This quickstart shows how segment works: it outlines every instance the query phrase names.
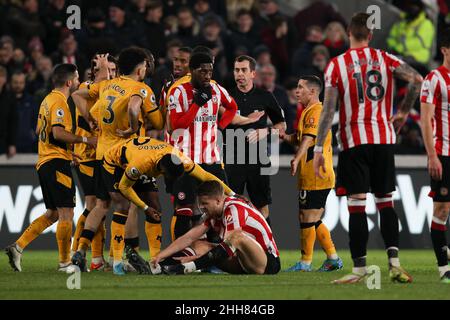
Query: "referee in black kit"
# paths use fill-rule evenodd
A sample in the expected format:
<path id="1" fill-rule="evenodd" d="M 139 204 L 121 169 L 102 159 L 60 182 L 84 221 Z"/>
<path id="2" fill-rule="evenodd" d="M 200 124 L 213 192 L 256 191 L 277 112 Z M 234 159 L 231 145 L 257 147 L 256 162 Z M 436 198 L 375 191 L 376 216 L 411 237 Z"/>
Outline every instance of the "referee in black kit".
<path id="1" fill-rule="evenodd" d="M 245 132 L 250 129 L 255 129 L 247 137 L 245 141 L 245 163 L 236 161 L 243 159 L 242 150 L 239 150 L 240 143 L 234 138 L 234 147 L 233 161 L 230 161 L 230 155 L 225 153 L 225 167 L 229 185 L 232 190 L 239 194 L 243 194 L 246 186 L 251 201 L 261 212 L 269 223 L 269 206 L 272 201 L 271 196 L 270 179 L 270 175 L 261 175 L 261 169 L 264 167 L 270 167 L 272 164 L 262 162 L 260 158 L 261 151 L 253 147 L 252 150 L 258 150 L 257 154 L 249 155 L 250 143 L 257 143 L 268 136 L 270 128 L 267 123 L 267 116 L 273 124 L 273 128 L 283 132 L 287 129 L 283 112 L 273 94 L 265 90 L 258 88 L 254 85 L 256 62 L 254 58 L 244 55 L 235 58 L 234 69 L 234 78 L 237 86 L 229 92 L 235 100 L 238 106 L 238 113 L 242 116 L 247 116 L 254 112 L 263 111 L 266 113 L 257 122 L 250 124 L 240 126 L 236 125 L 229 125 L 226 130 L 232 130 L 241 129 Z M 229 132 L 225 134 L 225 142 L 226 152 L 231 152 L 230 145 L 233 141 L 228 141 Z M 262 151 L 268 157 L 267 150 Z"/>

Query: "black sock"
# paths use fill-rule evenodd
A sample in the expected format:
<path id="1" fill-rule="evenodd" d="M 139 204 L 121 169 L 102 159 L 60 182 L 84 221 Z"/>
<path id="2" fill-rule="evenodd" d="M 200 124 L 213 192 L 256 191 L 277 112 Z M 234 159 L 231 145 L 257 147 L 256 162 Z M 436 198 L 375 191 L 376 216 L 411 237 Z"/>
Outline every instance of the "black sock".
<path id="1" fill-rule="evenodd" d="M 83 216 L 88 217 L 88 216 L 90 212 L 90 210 L 89 210 L 86 208 L 85 208 L 82 214 Z"/>
<path id="2" fill-rule="evenodd" d="M 445 226 L 442 226 L 432 222 L 431 231 L 431 237 L 433 246 L 437 260 L 438 266 L 444 266 L 448 264 L 447 247 L 446 233 L 446 229 Z"/>
<path id="3" fill-rule="evenodd" d="M 194 261 L 197 270 L 199 270 L 204 269 L 226 259 L 231 255 L 229 246 L 223 242 L 222 242 L 214 248 L 204 255 L 198 259 Z"/>
<path id="4" fill-rule="evenodd" d="M 365 212 L 361 212 L 357 213 L 350 213 L 349 222 L 349 244 L 352 258 L 355 259 L 365 257 L 367 253 L 367 244 L 369 237 L 368 224 L 367 220 L 367 216 Z"/>
<path id="5" fill-rule="evenodd" d="M 386 250 L 387 249 L 392 247 L 399 248 L 399 226 L 398 217 L 393 207 L 387 207 L 380 210 L 380 227 Z"/>
<path id="6" fill-rule="evenodd" d="M 139 246 L 139 237 L 136 237 L 132 238 L 125 238 L 125 246 L 129 246 L 134 249 L 138 248 Z"/>

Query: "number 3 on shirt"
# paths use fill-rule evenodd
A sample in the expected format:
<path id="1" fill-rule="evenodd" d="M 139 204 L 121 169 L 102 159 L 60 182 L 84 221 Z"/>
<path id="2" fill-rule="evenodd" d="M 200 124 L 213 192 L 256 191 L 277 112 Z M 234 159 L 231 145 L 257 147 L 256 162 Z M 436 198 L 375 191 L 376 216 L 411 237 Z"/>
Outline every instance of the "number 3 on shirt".
<path id="1" fill-rule="evenodd" d="M 111 96 L 107 96 L 106 98 L 109 102 L 107 108 L 108 113 L 109 111 L 110 117 L 108 118 L 104 117 L 103 120 L 104 123 L 109 124 L 113 123 L 115 115 L 114 114 L 114 110 L 113 112 L 112 106 L 116 98 L 117 97 Z"/>
<path id="2" fill-rule="evenodd" d="M 364 96 L 364 94 L 362 77 L 361 73 L 354 73 L 352 77 L 356 80 L 357 87 L 358 99 L 361 104 L 365 102 L 365 95 L 367 96 L 369 100 L 375 101 L 379 101 L 384 97 L 385 91 L 384 87 L 382 85 L 382 78 L 381 73 L 377 70 L 371 70 L 367 72 L 365 81 L 367 85 L 366 91 Z"/>

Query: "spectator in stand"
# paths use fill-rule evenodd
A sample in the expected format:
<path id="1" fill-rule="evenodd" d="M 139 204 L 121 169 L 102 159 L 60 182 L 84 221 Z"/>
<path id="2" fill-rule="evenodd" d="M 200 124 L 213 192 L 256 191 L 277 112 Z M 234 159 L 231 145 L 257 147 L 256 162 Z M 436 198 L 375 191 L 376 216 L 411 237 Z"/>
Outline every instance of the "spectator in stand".
<path id="1" fill-rule="evenodd" d="M 106 17 L 103 11 L 99 8 L 93 8 L 88 11 L 87 16 L 87 25 L 77 33 L 77 37 L 80 43 L 80 47 L 82 51 L 88 59 L 92 57 L 97 53 L 103 53 L 107 52 L 113 55 L 117 54 L 119 49 L 116 45 L 114 35 L 108 31 L 106 24 Z"/>
<path id="2" fill-rule="evenodd" d="M 13 157 L 16 153 L 16 137 L 17 135 L 16 130 L 18 126 L 17 117 L 17 112 L 14 103 L 13 99 L 12 94 L 8 91 L 6 86 L 8 77 L 6 68 L 0 66 L 0 155 L 6 154 L 8 158 Z"/>
<path id="3" fill-rule="evenodd" d="M 285 89 L 281 86 L 276 83 L 277 73 L 275 67 L 271 64 L 267 64 L 260 67 L 257 72 L 257 76 L 260 82 L 260 87 L 270 92 L 274 95 L 280 106 L 284 111 L 289 102 L 289 100 Z"/>
<path id="4" fill-rule="evenodd" d="M 255 7 L 257 1 L 253 0 L 226 0 L 227 17 L 228 17 L 227 21 L 229 24 L 233 24 L 237 21 L 238 13 L 242 10 L 250 11 L 253 15 L 257 11 Z"/>
<path id="5" fill-rule="evenodd" d="M 391 29 L 387 41 L 388 49 L 393 53 L 401 56 L 403 60 L 409 64 L 417 70 L 423 75 L 428 73 L 428 65 L 431 59 L 431 51 L 435 33 L 435 29 L 432 21 L 428 19 L 424 10 L 424 3 L 420 0 L 410 0 L 404 5 L 405 12 L 401 14 L 401 20 L 395 23 Z"/>
<path id="6" fill-rule="evenodd" d="M 271 52 L 272 62 L 277 68 L 281 78 L 283 78 L 287 75 L 289 67 L 289 55 L 288 34 L 289 30 L 287 20 L 282 16 L 275 16 L 271 21 L 270 27 L 264 29 L 261 33 L 261 37 L 266 46 L 270 49 Z"/>
<path id="7" fill-rule="evenodd" d="M 293 19 L 286 15 L 282 14 L 279 10 L 278 0 L 259 0 L 261 16 L 265 21 L 265 27 L 268 28 L 272 27 L 276 31 L 282 24 L 283 20 L 287 25 L 282 27 L 283 31 L 279 30 L 278 29 L 278 33 L 282 33 L 286 32 L 284 41 L 286 42 L 288 52 L 294 52 L 294 51 L 298 44 L 298 37 L 296 27 Z"/>
<path id="8" fill-rule="evenodd" d="M 292 75 L 298 77 L 305 74 L 305 70 L 309 70 L 312 65 L 312 53 L 314 48 L 322 43 L 324 37 L 323 32 L 321 27 L 316 25 L 308 27 L 306 38 L 299 48 L 294 53 L 292 61 Z"/>
<path id="9" fill-rule="evenodd" d="M 311 54 L 311 65 L 305 66 L 299 70 L 299 76 L 306 74 L 310 75 L 314 75 L 318 77 L 322 80 L 324 79 L 324 71 L 330 60 L 328 49 L 323 45 L 318 45 L 314 47 L 314 48 Z M 321 100 L 323 97 L 323 92 L 319 96 Z"/>
<path id="10" fill-rule="evenodd" d="M 13 72 L 14 66 L 13 57 L 14 45 L 11 38 L 6 36 L 6 40 L 3 36 L 1 41 L 0 42 L 0 66 L 5 67 L 9 75 Z"/>
<path id="11" fill-rule="evenodd" d="M 214 57 L 213 79 L 221 83 L 226 76 L 229 69 L 229 65 L 227 63 L 227 55 L 229 58 L 232 54 L 231 50 L 231 45 L 228 44 L 228 39 L 226 35 L 222 33 L 222 29 L 218 17 L 212 16 L 206 18 L 201 28 L 202 31 L 197 44 L 198 45 L 204 46 L 210 49 Z"/>
<path id="12" fill-rule="evenodd" d="M 272 59 L 270 51 L 268 47 L 264 45 L 260 45 L 254 48 L 253 55 L 254 56 L 258 66 L 262 66 L 273 63 L 272 62 Z"/>
<path id="13" fill-rule="evenodd" d="M 60 40 L 63 30 L 66 30 L 67 12 L 66 14 L 67 5 L 65 0 L 50 0 L 42 15 L 44 24 L 46 29 L 46 37 L 45 39 L 47 52 L 53 52 L 58 49 L 59 40 Z"/>
<path id="14" fill-rule="evenodd" d="M 149 1 L 147 0 L 132 0 L 130 5 L 129 12 L 131 21 L 132 20 L 133 24 L 137 24 L 138 25 L 143 24 L 146 18 L 148 12 L 147 9 L 148 9 Z"/>
<path id="15" fill-rule="evenodd" d="M 64 63 L 71 63 L 76 65 L 79 70 L 84 70 L 88 65 L 87 61 L 84 55 L 79 52 L 78 48 L 78 44 L 73 34 L 68 32 L 62 36 L 62 40 L 59 46 L 59 50 L 53 53 L 51 57 L 54 65 Z"/>
<path id="16" fill-rule="evenodd" d="M 149 3 L 146 11 L 144 27 L 145 29 L 145 34 L 147 38 L 148 48 L 153 55 L 157 64 L 160 65 L 164 63 L 164 59 L 166 48 L 166 43 L 165 28 L 162 22 L 163 12 L 163 4 L 161 0 L 154 0 Z"/>
<path id="17" fill-rule="evenodd" d="M 167 16 L 177 16 L 179 8 L 182 7 L 184 7 L 188 5 L 190 1 L 188 0 L 168 0 L 164 1 L 164 10 L 163 10 Z"/>
<path id="18" fill-rule="evenodd" d="M 210 4 L 211 0 L 195 0 L 193 5 L 195 17 L 198 22 L 199 22 L 201 26 L 207 18 L 214 17 L 219 21 L 222 29 L 226 27 L 224 20 L 217 14 L 212 9 Z"/>
<path id="19" fill-rule="evenodd" d="M 25 91 L 26 77 L 23 72 L 15 72 L 11 78 L 11 89 L 17 114 L 18 123 L 19 125 L 15 128 L 17 131 L 17 153 L 37 153 L 37 135 L 35 133 L 39 108 L 32 95 Z"/>
<path id="20" fill-rule="evenodd" d="M 343 26 L 340 22 L 334 21 L 335 22 L 330 22 L 327 26 L 325 30 L 325 39 L 323 43 L 328 49 L 331 59 L 345 52 L 349 47 L 349 42 L 348 37 L 345 30 Z"/>
<path id="21" fill-rule="evenodd" d="M 325 1 L 319 0 L 310 0 L 310 5 L 305 8 L 301 10 L 296 14 L 294 18 L 294 22 L 296 26 L 298 34 L 298 41 L 303 42 L 307 38 L 307 34 L 308 28 L 314 25 L 318 25 L 321 29 L 325 29 L 330 22 L 336 21 L 340 22 L 346 29 L 347 24 L 343 16 L 337 11 L 333 5 Z"/>
<path id="22" fill-rule="evenodd" d="M 254 22 L 252 14 L 249 10 L 243 9 L 237 13 L 236 23 L 231 34 L 231 40 L 233 47 L 234 53 L 238 48 L 242 51 L 243 47 L 247 53 L 252 53 L 256 46 L 262 43 L 259 34 L 254 25 Z M 235 53 L 234 56 L 240 56 Z"/>
<path id="23" fill-rule="evenodd" d="M 177 32 L 175 36 L 182 41 L 183 45 L 191 47 L 195 46 L 198 39 L 198 35 L 200 31 L 200 26 L 198 22 L 194 19 L 192 11 L 189 7 L 181 7 L 178 11 L 177 15 L 178 19 L 178 28 Z"/>
<path id="24" fill-rule="evenodd" d="M 109 22 L 107 25 L 107 29 L 114 39 L 117 48 L 116 52 L 118 52 L 124 48 L 131 46 L 137 46 L 146 48 L 147 46 L 146 38 L 141 24 L 137 23 L 131 18 L 127 19 L 127 15 L 126 11 L 127 5 L 127 1 L 123 0 L 114 0 L 109 7 Z"/>
<path id="25" fill-rule="evenodd" d="M 48 56 L 43 56 L 37 60 L 35 68 L 30 74 L 28 80 L 28 90 L 31 94 L 35 95 L 36 101 L 40 101 L 51 91 L 52 85 L 51 77 L 53 66 L 52 61 Z"/>
<path id="26" fill-rule="evenodd" d="M 38 0 L 24 0 L 21 4 L 11 5 L 11 6 L 7 13 L 4 30 L 5 34 L 9 35 L 14 39 L 16 46 L 23 48 L 27 47 L 29 41 L 35 36 L 37 36 L 44 40 L 46 35 L 45 28 L 40 18 L 39 9 L 39 4 Z"/>
<path id="27" fill-rule="evenodd" d="M 42 43 L 39 38 L 37 38 L 37 37 L 30 41 L 28 48 L 29 53 L 30 51 L 30 61 L 33 66 L 36 66 L 36 62 L 42 57 L 44 56 L 44 48 Z"/>

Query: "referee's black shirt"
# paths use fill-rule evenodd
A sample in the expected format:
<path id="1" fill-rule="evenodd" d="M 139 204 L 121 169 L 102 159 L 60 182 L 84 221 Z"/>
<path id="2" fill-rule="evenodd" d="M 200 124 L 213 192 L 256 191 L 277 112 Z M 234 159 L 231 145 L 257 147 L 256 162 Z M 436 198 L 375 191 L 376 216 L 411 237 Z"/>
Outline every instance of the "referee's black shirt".
<path id="1" fill-rule="evenodd" d="M 226 129 L 229 130 L 242 129 L 244 132 L 250 129 L 258 129 L 267 128 L 267 116 L 274 125 L 281 122 L 285 122 L 284 114 L 275 97 L 271 92 L 253 86 L 253 87 L 249 92 L 245 93 L 241 91 L 236 87 L 229 92 L 236 102 L 238 107 L 238 114 L 245 117 L 254 112 L 264 111 L 265 113 L 257 122 L 242 126 L 229 125 Z M 248 154 L 249 146 L 247 141 L 246 143 L 246 162 L 249 163 Z M 236 149 L 239 144 L 235 140 L 235 154 L 242 151 Z M 231 141 L 226 141 L 226 131 L 224 135 L 224 140 L 227 146 Z M 261 159 L 256 159 L 259 164 Z M 225 162 L 227 160 L 225 156 L 224 158 Z"/>

